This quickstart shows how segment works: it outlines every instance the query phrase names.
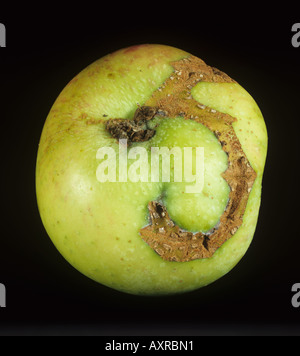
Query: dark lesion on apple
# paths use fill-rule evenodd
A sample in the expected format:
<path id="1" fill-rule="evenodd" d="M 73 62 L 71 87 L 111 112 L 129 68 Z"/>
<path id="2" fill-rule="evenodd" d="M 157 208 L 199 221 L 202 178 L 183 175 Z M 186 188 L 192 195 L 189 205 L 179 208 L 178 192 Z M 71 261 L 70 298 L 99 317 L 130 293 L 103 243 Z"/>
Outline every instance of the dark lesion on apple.
<path id="1" fill-rule="evenodd" d="M 163 115 L 163 112 L 158 110 L 156 107 L 146 106 L 139 106 L 135 112 L 133 119 L 119 119 L 119 118 L 107 120 L 105 124 L 106 129 L 110 134 L 113 137 L 119 140 L 122 139 L 127 139 L 129 146 L 131 142 L 142 142 L 150 140 L 155 134 L 156 130 L 150 125 L 150 121 L 157 115 Z"/>
<path id="2" fill-rule="evenodd" d="M 141 230 L 142 237 L 154 250 L 157 253 L 163 258 L 170 261 L 182 262 L 202 258 L 209 257 L 209 250 L 207 242 L 209 238 L 210 233 L 204 234 L 200 232 L 196 233 L 189 232 L 182 229 L 172 221 L 165 206 L 161 202 L 155 201 L 151 201 L 148 206 L 150 217 L 150 224 Z"/>
<path id="3" fill-rule="evenodd" d="M 219 221 L 211 230 L 205 233 L 201 232 L 194 233 L 181 229 L 170 217 L 165 206 L 159 201 L 152 201 L 148 204 L 148 208 L 150 217 L 150 223 L 139 231 L 142 238 L 152 249 L 164 259 L 170 261 L 183 262 L 212 257 L 218 248 L 222 246 L 227 240 L 236 233 L 243 220 L 243 216 L 251 189 L 256 176 L 248 161 L 247 163 L 242 155 L 235 163 L 235 167 L 232 170 L 231 166 L 224 172 L 223 177 L 228 183 L 231 189 L 229 199 L 226 208 Z"/>
<path id="4" fill-rule="evenodd" d="M 236 118 L 201 104 L 192 97 L 191 90 L 199 81 L 219 83 L 232 83 L 236 82 L 226 74 L 216 68 L 211 67 L 197 57 L 191 56 L 172 63 L 174 73 L 152 96 L 145 104 L 167 113 L 169 117 L 183 116 L 186 120 L 193 120 L 202 124 L 208 128 L 214 133 L 228 157 L 228 166 L 222 176 L 228 184 L 230 188 L 228 203 L 219 221 L 215 227 L 206 233 L 201 232 L 193 233 L 182 229 L 172 221 L 165 206 L 159 201 L 153 201 L 148 204 L 150 223 L 140 230 L 141 238 L 162 258 L 168 261 L 183 262 L 212 257 L 217 250 L 238 231 L 243 222 L 243 217 L 251 190 L 256 178 L 256 174 L 245 154 L 233 127 Z"/>
<path id="5" fill-rule="evenodd" d="M 203 105 L 194 99 L 191 94 L 191 89 L 200 81 L 220 83 L 234 83 L 232 79 L 224 73 L 215 68 L 208 66 L 199 58 L 191 56 L 171 63 L 174 69 L 173 73 L 142 107 L 137 108 L 133 120 L 113 119 L 107 121 L 106 128 L 115 139 L 123 138 L 133 142 L 141 142 L 151 139 L 155 134 L 155 130 L 150 123 L 153 118 L 158 115 L 172 117 L 181 116 L 188 120 L 193 120 L 202 124 L 208 128 L 215 134 L 228 157 L 228 166 L 222 176 L 228 184 L 230 188 L 228 203 L 218 223 L 213 229 L 206 233 L 200 232 L 194 233 L 181 229 L 170 217 L 166 208 L 161 201 L 150 201 L 148 207 L 150 218 L 149 224 L 140 230 L 141 237 L 163 260 L 178 262 L 183 262 L 212 257 L 217 250 L 238 231 L 243 222 L 243 217 L 251 190 L 256 178 L 256 173 L 250 164 L 241 146 L 232 124 L 236 121 L 234 117 Z"/>

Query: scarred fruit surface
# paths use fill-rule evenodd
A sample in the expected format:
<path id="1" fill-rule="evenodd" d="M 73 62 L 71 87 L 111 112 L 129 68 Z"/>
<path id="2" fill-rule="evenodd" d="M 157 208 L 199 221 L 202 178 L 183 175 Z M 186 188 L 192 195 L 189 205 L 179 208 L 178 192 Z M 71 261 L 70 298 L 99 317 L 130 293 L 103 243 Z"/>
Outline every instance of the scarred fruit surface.
<path id="1" fill-rule="evenodd" d="M 119 50 L 96 61 L 79 73 L 63 90 L 50 110 L 41 135 L 36 168 L 36 189 L 39 211 L 46 230 L 56 247 L 69 263 L 86 276 L 109 287 L 132 294 L 158 295 L 187 292 L 208 285 L 230 271 L 245 254 L 253 238 L 259 213 L 263 172 L 267 151 L 267 132 L 263 117 L 253 98 L 237 83 L 227 75 L 187 52 L 166 45 L 140 45 Z"/>

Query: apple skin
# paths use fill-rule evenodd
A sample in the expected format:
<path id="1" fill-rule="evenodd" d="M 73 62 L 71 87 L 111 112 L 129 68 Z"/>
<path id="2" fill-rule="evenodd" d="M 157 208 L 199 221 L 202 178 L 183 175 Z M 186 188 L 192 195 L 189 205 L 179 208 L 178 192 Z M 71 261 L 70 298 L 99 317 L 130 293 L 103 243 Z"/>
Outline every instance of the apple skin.
<path id="1" fill-rule="evenodd" d="M 132 118 L 138 104 L 143 105 L 151 95 L 175 71 L 170 63 L 188 57 L 189 53 L 164 45 L 140 45 L 123 49 L 108 55 L 94 62 L 76 76 L 63 90 L 50 110 L 41 135 L 36 166 L 36 191 L 39 210 L 45 229 L 58 250 L 71 265 L 88 277 L 104 285 L 130 294 L 155 295 L 181 293 L 197 289 L 211 283 L 229 272 L 245 254 L 253 238 L 258 218 L 261 196 L 261 186 L 267 150 L 267 132 L 263 117 L 255 101 L 238 83 L 199 83 L 192 90 L 193 98 L 214 109 L 231 115 L 237 119 L 233 126 L 244 151 L 257 175 L 244 214 L 243 223 L 235 234 L 216 251 L 212 257 L 185 262 L 173 262 L 164 260 L 141 239 L 138 231 L 147 221 L 147 202 L 159 195 L 159 185 L 147 189 L 140 183 L 99 183 L 96 178 L 96 170 L 99 163 L 96 159 L 96 151 L 107 142 L 108 134 L 99 120 L 111 118 Z"/>

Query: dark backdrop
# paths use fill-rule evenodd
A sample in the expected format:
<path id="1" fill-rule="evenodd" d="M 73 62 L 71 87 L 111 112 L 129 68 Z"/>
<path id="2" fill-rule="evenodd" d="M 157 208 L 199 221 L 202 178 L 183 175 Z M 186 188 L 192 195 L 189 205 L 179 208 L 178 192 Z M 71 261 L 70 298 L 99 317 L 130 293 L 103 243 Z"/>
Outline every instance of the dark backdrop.
<path id="1" fill-rule="evenodd" d="M 214 4 L 209 8 L 191 3 L 142 4 L 116 3 L 110 6 L 74 3 L 69 9 L 53 3 L 41 6 L 17 5 L 13 8 L 1 8 L 0 22 L 5 24 L 7 33 L 7 48 L 0 48 L 1 158 L 1 173 L 2 209 L 0 249 L 0 282 L 5 284 L 7 291 L 7 308 L 0 308 L 0 334 L 47 334 L 148 335 L 262 334 L 267 333 L 290 334 L 300 333 L 300 308 L 294 308 L 291 303 L 293 283 L 300 282 L 299 267 L 300 236 L 297 228 L 299 220 L 299 177 L 298 173 L 299 155 L 299 112 L 300 48 L 294 48 L 291 43 L 293 23 L 300 22 L 292 5 L 287 4 L 263 11 L 258 4 L 239 4 L 232 8 L 222 8 Z M 39 216 L 35 194 L 35 163 L 39 139 L 46 117 L 54 101 L 62 89 L 76 74 L 93 61 L 117 49 L 140 43 L 159 43 L 178 47 L 203 59 L 209 64 L 222 70 L 243 85 L 257 102 L 265 118 L 269 136 L 269 149 L 264 177 L 261 210 L 254 240 L 245 256 L 233 270 L 216 282 L 204 288 L 183 295 L 160 297 L 137 297 L 115 291 L 89 280 L 69 265 L 57 251 L 46 234 Z"/>

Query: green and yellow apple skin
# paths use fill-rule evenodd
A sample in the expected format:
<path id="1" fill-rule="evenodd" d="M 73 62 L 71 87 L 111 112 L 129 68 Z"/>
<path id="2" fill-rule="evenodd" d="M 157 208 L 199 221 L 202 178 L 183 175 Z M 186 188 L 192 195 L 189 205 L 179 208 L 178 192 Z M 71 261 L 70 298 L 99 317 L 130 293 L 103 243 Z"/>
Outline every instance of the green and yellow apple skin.
<path id="1" fill-rule="evenodd" d="M 109 182 L 101 183 L 97 180 L 96 171 L 99 164 L 96 155 L 99 148 L 105 146 L 117 147 L 117 143 L 106 130 L 103 122 L 111 118 L 131 119 L 138 105 L 143 105 L 151 96 L 174 72 L 171 63 L 190 56 L 190 54 L 172 47 L 161 45 L 141 45 L 123 49 L 97 60 L 81 72 L 64 88 L 51 109 L 44 126 L 39 145 L 36 169 L 36 189 L 38 206 L 42 221 L 49 236 L 58 250 L 71 265 L 88 277 L 102 284 L 123 292 L 141 295 L 156 295 L 180 293 L 197 289 L 213 282 L 231 270 L 243 256 L 251 243 L 255 230 L 259 212 L 262 180 L 267 150 L 267 133 L 263 117 L 253 98 L 238 83 L 220 83 L 200 82 L 191 89 L 192 98 L 218 111 L 233 116 L 236 120 L 233 125 L 243 150 L 257 175 L 249 197 L 242 224 L 234 235 L 215 252 L 212 257 L 182 262 L 166 261 L 159 255 L 141 238 L 139 230 L 149 223 L 147 205 L 164 193 L 166 206 L 172 219 L 182 228 L 191 231 L 207 231 L 215 225 L 225 209 L 230 188 L 221 175 L 227 167 L 227 156 L 213 133 L 201 124 L 180 118 L 163 119 L 151 140 L 139 144 L 148 149 L 152 146 L 195 146 L 205 147 L 205 184 L 201 194 L 184 194 L 184 183 L 126 182 Z"/>

